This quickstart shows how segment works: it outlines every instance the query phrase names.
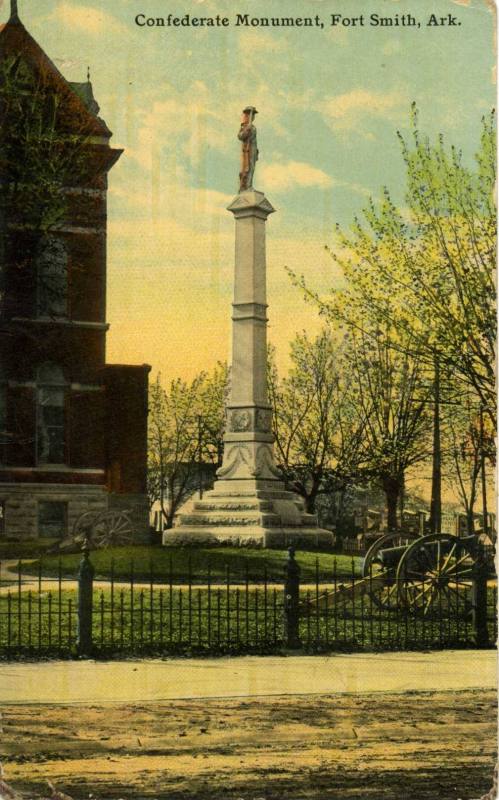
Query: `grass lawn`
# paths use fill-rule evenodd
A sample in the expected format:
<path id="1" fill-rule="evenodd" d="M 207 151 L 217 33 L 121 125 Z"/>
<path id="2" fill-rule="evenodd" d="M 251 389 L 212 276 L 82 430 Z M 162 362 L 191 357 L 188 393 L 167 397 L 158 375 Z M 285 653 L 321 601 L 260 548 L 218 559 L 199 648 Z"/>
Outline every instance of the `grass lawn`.
<path id="1" fill-rule="evenodd" d="M 269 582 L 283 583 L 287 551 L 228 547 L 212 548 L 176 548 L 136 546 L 132 547 L 119 547 L 93 551 L 90 557 L 95 569 L 95 578 L 109 578 L 113 573 L 116 580 L 130 580 L 133 561 L 133 575 L 136 581 L 149 581 L 152 575 L 154 580 L 170 580 L 174 583 L 188 583 L 190 574 L 192 583 L 205 583 L 209 574 L 212 582 L 226 581 L 228 573 L 231 583 L 240 582 L 263 583 L 266 577 Z M 298 552 L 296 557 L 301 569 L 301 582 L 315 582 L 317 569 L 320 581 L 332 581 L 335 568 L 337 577 L 360 576 L 361 558 L 328 553 Z M 64 577 L 76 577 L 81 558 L 80 553 L 60 556 L 60 568 Z M 41 559 L 42 575 L 47 576 L 57 576 L 59 571 L 59 555 L 46 555 Z M 24 564 L 22 573 L 37 574 L 39 567 L 39 560 Z"/>
<path id="2" fill-rule="evenodd" d="M 57 542 L 57 539 L 38 539 L 22 541 L 0 541 L 0 560 L 16 558 L 33 558 L 37 557 L 48 549 Z"/>
<path id="3" fill-rule="evenodd" d="M 153 589 L 136 587 L 132 593 L 131 588 L 95 589 L 93 597 L 93 640 L 96 653 L 114 655 L 121 653 L 172 654 L 235 652 L 277 652 L 283 647 L 284 631 L 283 588 L 278 586 L 220 587 L 178 587 L 167 585 Z M 308 605 L 307 600 L 313 600 L 314 592 L 301 592 L 302 608 L 298 633 L 305 649 L 390 649 L 469 645 L 474 641 L 471 615 L 462 613 L 470 593 L 469 588 L 461 593 L 461 614 L 438 604 L 428 618 L 408 613 L 400 606 L 390 611 L 379 608 L 368 595 L 360 594 L 346 598 L 331 596 L 326 605 Z M 75 654 L 77 628 L 77 591 L 60 586 L 60 590 L 22 591 L 0 596 L 0 657 L 18 653 Z M 494 642 L 496 631 L 492 618 L 489 625 L 490 641 Z M 489 601 L 495 600 L 492 592 Z"/>

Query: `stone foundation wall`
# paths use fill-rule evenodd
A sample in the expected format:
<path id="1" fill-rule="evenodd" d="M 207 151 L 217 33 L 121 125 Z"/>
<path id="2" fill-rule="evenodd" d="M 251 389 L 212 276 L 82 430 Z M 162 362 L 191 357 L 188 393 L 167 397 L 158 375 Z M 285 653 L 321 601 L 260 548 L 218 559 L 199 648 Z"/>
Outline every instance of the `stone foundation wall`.
<path id="1" fill-rule="evenodd" d="M 39 538 L 38 522 L 40 501 L 62 502 L 66 504 L 66 517 L 65 536 L 70 536 L 80 515 L 88 511 L 99 513 L 109 510 L 128 511 L 133 523 L 134 534 L 139 542 L 149 542 L 149 512 L 147 495 L 139 494 L 109 494 L 104 487 L 85 485 L 74 486 L 61 484 L 0 484 L 0 502 L 5 503 L 5 521 L 4 530 L 0 538 L 22 540 Z"/>
<path id="2" fill-rule="evenodd" d="M 66 536 L 70 535 L 76 521 L 80 515 L 87 511 L 100 512 L 106 511 L 108 506 L 108 496 L 105 488 L 88 485 L 73 486 L 61 484 L 0 484 L 0 501 L 5 503 L 5 526 L 1 538 L 24 540 L 38 538 L 38 513 L 40 501 L 62 502 L 66 504 Z"/>

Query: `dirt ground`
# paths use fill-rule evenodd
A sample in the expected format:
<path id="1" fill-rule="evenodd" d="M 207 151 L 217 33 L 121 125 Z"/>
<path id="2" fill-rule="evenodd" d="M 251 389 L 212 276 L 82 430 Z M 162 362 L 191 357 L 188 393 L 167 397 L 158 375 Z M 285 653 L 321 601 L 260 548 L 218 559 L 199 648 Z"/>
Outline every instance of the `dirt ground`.
<path id="1" fill-rule="evenodd" d="M 416 692 L 392 694 L 268 697 L 243 700 L 202 699 L 129 705 L 69 706 L 3 705 L 0 755 L 8 782 L 30 799 L 46 794 L 46 778 L 74 798 L 185 800 L 279 800 L 344 798 L 348 800 L 436 800 L 472 800 L 490 790 L 496 749 L 496 697 L 493 691 L 469 690 L 460 692 Z"/>

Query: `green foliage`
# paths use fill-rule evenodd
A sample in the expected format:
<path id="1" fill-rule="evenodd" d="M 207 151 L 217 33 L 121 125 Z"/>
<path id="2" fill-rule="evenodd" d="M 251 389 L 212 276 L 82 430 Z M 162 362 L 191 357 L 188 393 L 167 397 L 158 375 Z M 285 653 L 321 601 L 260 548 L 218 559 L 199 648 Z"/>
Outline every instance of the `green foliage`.
<path id="1" fill-rule="evenodd" d="M 21 57 L 13 57 L 0 62 L 0 112 L 2 120 L 0 135 L 0 199 L 8 209 L 10 218 L 19 220 L 32 231 L 42 235 L 60 224 L 64 217 L 67 205 L 64 188 L 77 183 L 86 166 L 85 149 L 89 133 L 84 120 L 76 132 L 67 131 L 65 124 L 65 114 L 62 99 L 43 77 L 35 74 Z"/>
<path id="2" fill-rule="evenodd" d="M 393 525 L 396 496 L 400 494 L 406 469 L 431 456 L 428 438 L 432 397 L 430 392 L 436 360 L 439 364 L 442 386 L 464 399 L 460 415 L 468 415 L 466 397 L 472 397 L 475 408 L 481 407 L 488 421 L 487 443 L 494 438 L 496 412 L 494 354 L 496 331 L 495 290 L 494 286 L 496 217 L 494 195 L 496 175 L 495 118 L 494 112 L 482 119 L 482 133 L 474 165 L 467 165 L 457 147 L 448 145 L 441 135 L 435 143 L 420 132 L 417 109 L 413 105 L 410 137 L 400 137 L 407 178 L 405 207 L 397 207 L 386 187 L 377 203 L 372 199 L 348 230 L 337 227 L 335 244 L 329 251 L 345 277 L 343 288 L 333 290 L 328 297 L 321 297 L 294 274 L 292 278 L 332 324 L 347 331 L 354 370 L 357 374 L 359 412 L 364 420 L 371 469 L 377 470 L 391 500 Z M 462 498 L 465 491 L 476 493 L 476 463 L 465 480 L 454 458 L 454 473 Z M 455 448 L 451 441 L 458 431 L 444 425 L 444 453 Z M 485 443 L 486 456 L 494 461 L 494 448 Z"/>
<path id="3" fill-rule="evenodd" d="M 43 553 L 56 543 L 57 539 L 50 539 L 38 539 L 19 541 L 0 541 L 0 561 L 7 559 L 20 558 L 36 557 Z"/>
<path id="4" fill-rule="evenodd" d="M 443 453 L 444 478 L 449 486 L 455 490 L 467 515 L 468 534 L 474 533 L 473 516 L 478 495 L 482 464 L 482 454 L 494 460 L 494 444 L 490 420 L 484 416 L 479 400 L 475 392 L 465 389 L 460 392 L 459 401 L 444 407 L 443 422 L 445 433 L 445 447 Z"/>
<path id="5" fill-rule="evenodd" d="M 166 586 L 154 588 L 135 586 L 132 597 L 130 586 L 95 587 L 93 597 L 93 642 L 96 654 L 105 657 L 125 654 L 162 655 L 279 652 L 284 644 L 283 586 L 266 586 L 231 587 L 228 591 L 225 586 L 175 587 Z M 468 646 L 474 642 L 472 620 L 463 613 L 470 600 L 470 586 L 461 587 L 459 593 L 460 615 L 439 602 L 427 617 L 407 613 L 403 608 L 388 610 L 379 608 L 368 595 L 360 591 L 343 596 L 330 594 L 327 604 L 314 605 L 316 586 L 312 590 L 305 588 L 300 593 L 303 612 L 300 616 L 299 633 L 303 648 L 312 651 L 340 650 L 349 651 L 361 650 L 420 649 L 431 647 Z M 13 591 L 10 596 L 0 595 L 0 656 L 76 656 L 77 624 L 77 589 L 47 590 L 39 592 Z M 491 610 L 496 608 L 496 590 L 488 587 L 488 605 Z M 495 637 L 495 620 L 491 615 L 488 625 L 490 641 Z M 335 584 L 328 575 L 328 590 L 334 590 Z"/>
<path id="6" fill-rule="evenodd" d="M 162 387 L 160 374 L 149 388 L 148 460 L 148 490 L 150 503 L 159 502 L 167 523 L 167 527 L 171 527 L 175 513 L 193 491 L 193 481 L 198 472 L 200 462 L 211 463 L 218 466 L 221 460 L 225 414 L 225 400 L 228 384 L 228 370 L 225 364 L 219 363 L 210 374 L 202 372 L 189 383 L 180 379 L 173 379 L 166 390 Z"/>
<path id="7" fill-rule="evenodd" d="M 367 473 L 378 479 L 386 494 L 388 510 L 388 527 L 393 530 L 397 525 L 396 509 L 400 495 L 403 490 L 407 470 L 426 460 L 430 453 L 430 441 L 431 419 L 428 402 L 431 395 L 431 386 L 425 384 L 424 368 L 420 359 L 406 349 L 392 347 L 391 341 L 392 330 L 386 325 L 383 331 L 380 327 L 372 334 L 354 329 L 346 336 L 347 352 L 351 366 L 354 383 L 352 389 L 356 412 L 364 431 L 364 449 Z"/>
<path id="8" fill-rule="evenodd" d="M 435 144 L 419 132 L 417 109 L 413 107 L 411 136 L 408 142 L 400 136 L 407 175 L 406 208 L 397 208 L 387 188 L 378 203 L 371 201 L 363 213 L 363 221 L 357 218 L 349 231 L 337 229 L 337 242 L 331 253 L 345 275 L 347 287 L 325 300 L 304 287 L 310 297 L 316 300 L 327 315 L 352 329 L 369 331 L 378 326 L 391 325 L 390 346 L 423 358 L 430 371 L 434 358 L 438 355 L 442 369 L 450 371 L 475 391 L 491 420 L 495 424 L 494 348 L 496 327 L 494 278 L 495 270 L 495 118 L 493 113 L 483 119 L 481 140 L 474 167 L 467 167 L 458 148 L 446 144 L 442 135 Z"/>
<path id="9" fill-rule="evenodd" d="M 269 370 L 269 395 L 273 410 L 276 460 L 290 488 L 305 499 L 308 511 L 313 513 L 318 494 L 342 489 L 348 482 L 358 479 L 363 457 L 363 425 L 356 414 L 351 391 L 351 374 L 342 343 L 335 340 L 330 330 L 326 328 L 313 340 L 305 333 L 297 335 L 291 345 L 291 369 L 286 377 L 279 379 L 271 351 Z"/>

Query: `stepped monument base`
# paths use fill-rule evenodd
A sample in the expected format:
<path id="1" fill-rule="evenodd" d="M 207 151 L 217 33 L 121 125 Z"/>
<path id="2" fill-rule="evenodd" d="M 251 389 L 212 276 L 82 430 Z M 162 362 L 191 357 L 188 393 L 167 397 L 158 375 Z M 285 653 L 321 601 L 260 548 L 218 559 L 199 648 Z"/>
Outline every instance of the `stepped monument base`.
<path id="1" fill-rule="evenodd" d="M 201 546 L 221 544 L 246 547 L 285 548 L 291 544 L 302 549 L 331 547 L 334 542 L 334 535 L 329 531 L 318 527 L 316 515 L 306 513 L 302 499 L 293 493 L 285 490 L 283 482 L 277 481 L 261 481 L 245 482 L 245 486 L 236 486 L 232 484 L 244 482 L 216 481 L 214 489 L 206 493 L 202 499 L 191 499 L 179 512 L 174 528 L 164 532 L 163 541 L 164 545 L 196 545 Z"/>

